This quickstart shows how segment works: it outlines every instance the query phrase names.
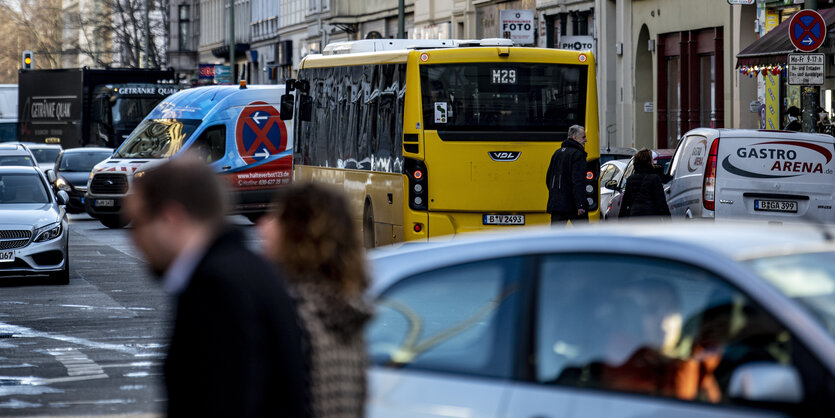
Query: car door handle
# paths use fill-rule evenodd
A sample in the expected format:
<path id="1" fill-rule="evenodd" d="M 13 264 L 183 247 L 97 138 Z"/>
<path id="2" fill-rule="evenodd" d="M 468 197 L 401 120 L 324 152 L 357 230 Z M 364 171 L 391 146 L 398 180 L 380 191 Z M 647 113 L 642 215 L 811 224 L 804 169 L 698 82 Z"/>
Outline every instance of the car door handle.
<path id="1" fill-rule="evenodd" d="M 227 170 L 231 169 L 231 166 L 227 166 L 229 165 L 225 166 L 222 166 L 221 169 L 223 170 Z"/>

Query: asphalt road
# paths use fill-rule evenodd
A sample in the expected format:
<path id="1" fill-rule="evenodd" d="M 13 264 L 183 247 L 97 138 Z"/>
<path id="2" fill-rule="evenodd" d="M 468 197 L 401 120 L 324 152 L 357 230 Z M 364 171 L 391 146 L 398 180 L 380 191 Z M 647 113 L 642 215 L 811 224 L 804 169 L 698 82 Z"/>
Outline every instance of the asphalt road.
<path id="1" fill-rule="evenodd" d="M 165 410 L 165 394 L 162 388 L 162 368 L 168 333 L 171 307 L 169 298 L 152 279 L 142 258 L 131 245 L 127 230 L 110 230 L 86 215 L 70 215 L 70 285 L 62 286 L 26 281 L 0 279 L 0 416 L 34 415 L 38 416 L 93 415 L 158 415 Z M 249 225 L 243 217 L 233 217 L 232 222 Z"/>

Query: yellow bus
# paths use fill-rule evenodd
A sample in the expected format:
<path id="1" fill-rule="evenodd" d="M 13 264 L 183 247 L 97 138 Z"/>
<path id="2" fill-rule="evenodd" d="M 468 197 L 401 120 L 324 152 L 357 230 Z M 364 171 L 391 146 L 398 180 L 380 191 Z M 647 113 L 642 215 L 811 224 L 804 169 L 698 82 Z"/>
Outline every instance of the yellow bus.
<path id="1" fill-rule="evenodd" d="M 338 185 L 350 195 L 366 247 L 492 228 L 548 223 L 546 173 L 552 154 L 566 137 L 569 126 L 576 124 L 586 126 L 588 159 L 587 188 L 591 220 L 599 219 L 599 137 L 595 66 L 592 53 L 563 50 L 513 47 L 509 40 L 497 39 L 477 41 L 384 39 L 329 44 L 323 54 L 309 55 L 301 61 L 297 80 L 289 80 L 281 111 L 284 118 L 296 117 L 294 137 L 294 181 L 322 181 Z"/>

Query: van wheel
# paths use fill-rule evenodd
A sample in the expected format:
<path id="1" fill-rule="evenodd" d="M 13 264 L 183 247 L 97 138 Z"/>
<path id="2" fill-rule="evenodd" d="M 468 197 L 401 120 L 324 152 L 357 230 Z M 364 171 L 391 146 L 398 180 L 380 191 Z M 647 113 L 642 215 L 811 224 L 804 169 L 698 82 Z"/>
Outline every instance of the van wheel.
<path id="1" fill-rule="evenodd" d="M 375 248 L 375 235 L 374 228 L 373 209 L 370 202 L 366 201 L 365 207 L 363 213 L 363 244 L 366 249 Z"/>
<path id="2" fill-rule="evenodd" d="M 119 215 L 107 215 L 99 217 L 99 221 L 105 226 L 112 229 L 119 229 L 125 227 L 130 221 L 126 219 Z"/>

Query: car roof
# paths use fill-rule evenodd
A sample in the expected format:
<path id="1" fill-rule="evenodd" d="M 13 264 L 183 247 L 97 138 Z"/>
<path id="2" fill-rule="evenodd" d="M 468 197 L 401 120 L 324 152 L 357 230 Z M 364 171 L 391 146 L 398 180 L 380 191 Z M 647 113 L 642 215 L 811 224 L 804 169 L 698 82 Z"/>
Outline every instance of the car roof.
<path id="1" fill-rule="evenodd" d="M 92 151 L 95 152 L 113 152 L 114 150 L 113 148 L 99 147 L 81 147 L 79 148 L 71 148 L 63 150 L 63 154 L 79 153 Z"/>
<path id="2" fill-rule="evenodd" d="M 809 133 L 781 130 L 765 130 L 743 129 L 732 129 L 724 128 L 720 129 L 706 128 L 697 128 L 686 133 L 685 135 L 692 135 L 717 136 L 724 138 L 749 138 L 780 139 L 794 139 L 819 141 L 835 143 L 835 138 L 827 134 Z"/>
<path id="3" fill-rule="evenodd" d="M 0 166 L 0 174 L 39 174 L 39 170 L 33 166 Z"/>
<path id="4" fill-rule="evenodd" d="M 22 142 L 19 144 L 21 144 L 31 149 L 46 149 L 50 148 L 57 149 L 63 149 L 63 147 L 59 144 L 34 143 L 32 142 Z"/>
<path id="5" fill-rule="evenodd" d="M 776 225 L 723 223 L 719 224 L 695 221 L 683 222 L 625 222 L 613 225 L 595 225 L 558 230 L 530 227 L 495 232 L 462 234 L 445 238 L 441 241 L 422 243 L 408 243 L 371 251 L 369 256 L 375 265 L 385 265 L 385 269 L 422 271 L 425 267 L 451 265 L 496 257 L 557 252 L 615 252 L 631 253 L 640 252 L 650 255 L 692 253 L 709 259 L 711 254 L 731 259 L 746 259 L 758 254 L 786 253 L 803 249 L 835 246 L 827 240 L 827 234 L 835 236 L 834 227 L 811 224 L 796 224 Z M 377 271 L 374 277 L 382 282 L 374 284 L 385 287 L 387 281 L 396 280 L 400 273 Z M 413 260 L 424 260 L 420 264 Z"/>
<path id="6" fill-rule="evenodd" d="M 621 169 L 625 168 L 631 159 L 619 159 L 615 160 L 610 160 L 600 166 L 604 166 L 609 165 L 614 165 Z"/>

